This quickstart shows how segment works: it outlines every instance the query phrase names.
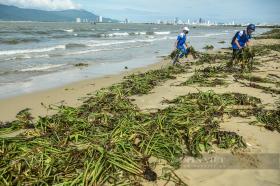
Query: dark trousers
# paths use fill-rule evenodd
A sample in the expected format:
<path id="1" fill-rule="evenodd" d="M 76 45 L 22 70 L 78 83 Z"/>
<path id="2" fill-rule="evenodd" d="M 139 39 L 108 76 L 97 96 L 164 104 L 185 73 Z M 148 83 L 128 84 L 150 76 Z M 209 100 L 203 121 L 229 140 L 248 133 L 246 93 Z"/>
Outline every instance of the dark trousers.
<path id="1" fill-rule="evenodd" d="M 233 66 L 233 62 L 238 58 L 238 56 L 241 52 L 241 50 L 239 49 L 232 49 L 232 57 L 228 64 L 228 66 L 231 66 L 229 67 Z"/>

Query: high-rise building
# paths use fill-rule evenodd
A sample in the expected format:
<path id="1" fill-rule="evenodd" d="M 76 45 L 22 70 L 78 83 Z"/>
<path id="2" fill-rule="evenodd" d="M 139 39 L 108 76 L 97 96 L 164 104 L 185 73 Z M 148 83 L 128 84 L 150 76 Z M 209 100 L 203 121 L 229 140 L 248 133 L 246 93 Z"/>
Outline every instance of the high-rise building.
<path id="1" fill-rule="evenodd" d="M 177 16 L 174 21 L 175 24 L 178 24 L 179 20 L 179 18 Z"/>
<path id="2" fill-rule="evenodd" d="M 81 23 L 81 18 L 76 18 L 76 22 L 79 23 Z"/>
<path id="3" fill-rule="evenodd" d="M 101 16 L 98 17 L 98 22 L 101 22 L 99 23 L 103 22 L 103 17 Z"/>
<path id="4" fill-rule="evenodd" d="M 177 24 L 181 25 L 185 23 L 181 20 L 178 20 Z"/>

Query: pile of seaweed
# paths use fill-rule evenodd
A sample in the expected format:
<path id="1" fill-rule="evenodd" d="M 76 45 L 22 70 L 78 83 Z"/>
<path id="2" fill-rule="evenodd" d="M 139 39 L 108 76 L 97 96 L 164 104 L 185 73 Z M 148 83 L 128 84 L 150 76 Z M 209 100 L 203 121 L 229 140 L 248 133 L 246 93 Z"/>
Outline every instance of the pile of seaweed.
<path id="1" fill-rule="evenodd" d="M 186 154 L 194 156 L 201 156 L 201 152 L 210 151 L 213 145 L 223 148 L 244 147 L 246 146 L 241 136 L 233 132 L 221 131 L 219 125 L 224 114 L 229 114 L 228 105 L 250 105 L 254 106 L 259 103 L 258 99 L 236 94 L 225 94 L 219 95 L 212 92 L 201 92 L 180 97 L 169 102 L 172 106 L 151 114 L 142 113 L 125 95 L 123 90 L 116 87 L 97 92 L 95 96 L 87 99 L 82 106 L 77 108 L 65 106 L 56 107 L 58 113 L 52 116 L 40 117 L 38 121 L 33 120 L 28 110 L 24 110 L 18 114 L 17 118 L 9 127 L 17 126 L 28 130 L 19 136 L 1 139 L 0 163 L 1 167 L 1 175 L 0 180 L 2 184 L 22 185 L 31 184 L 58 184 L 71 185 L 80 184 L 87 185 L 114 184 L 133 184 L 140 183 L 142 178 L 151 181 L 162 179 L 152 169 L 149 162 L 150 157 L 166 160 L 170 166 L 179 167 L 181 158 Z"/>
<path id="2" fill-rule="evenodd" d="M 181 159 L 186 155 L 201 157 L 203 152 L 212 152 L 215 146 L 226 149 L 243 148 L 247 146 L 241 136 L 234 132 L 220 130 L 220 125 L 225 115 L 244 117 L 244 109 L 238 109 L 238 106 L 248 106 L 245 117 L 255 116 L 267 129 L 279 131 L 279 110 L 265 110 L 259 106 L 262 102 L 257 98 L 242 94 L 233 93 L 223 94 L 217 94 L 212 91 L 194 93 L 179 97 L 173 100 L 165 101 L 170 106 L 154 113 L 144 113 L 134 104 L 130 96 L 148 94 L 156 86 L 169 79 L 175 79 L 177 74 L 183 74 L 188 72 L 188 66 L 180 65 L 128 76 L 122 82 L 100 90 L 93 95 L 85 98 L 82 105 L 78 107 L 72 107 L 64 105 L 54 106 L 48 108 L 56 111 L 55 115 L 41 117 L 34 119 L 28 109 L 19 112 L 15 121 L 0 124 L 0 136 L 21 129 L 25 132 L 13 137 L 1 137 L 0 160 L 0 185 L 110 185 L 141 185 L 144 179 L 150 181 L 163 180 L 172 181 L 178 185 L 187 185 L 172 171 L 159 175 L 154 171 L 156 164 L 151 161 L 152 157 L 162 160 L 175 169 L 180 167 Z M 223 66 L 211 66 L 200 70 L 195 74 L 196 78 L 191 78 L 190 83 L 202 79 L 204 84 L 206 78 L 224 78 L 233 71 Z M 198 63 L 211 63 L 228 59 L 228 55 L 215 55 L 195 53 L 199 56 Z"/>
<path id="3" fill-rule="evenodd" d="M 165 175 L 157 176 L 149 162 L 150 157 L 164 160 L 174 167 L 179 167 L 181 158 L 186 154 L 200 156 L 202 151 L 208 151 L 212 145 L 217 145 L 222 148 L 245 147 L 242 137 L 235 133 L 219 130 L 219 123 L 228 105 L 236 104 L 236 97 L 223 97 L 226 95 L 218 95 L 212 92 L 202 92 L 185 96 L 172 101 L 172 106 L 152 114 L 142 113 L 130 100 L 129 95 L 146 94 L 154 87 L 164 80 L 171 78 L 176 74 L 185 72 L 184 66 L 175 66 L 127 77 L 124 82 L 99 91 L 93 96 L 86 98 L 83 104 L 79 107 L 71 107 L 64 105 L 50 108 L 58 112 L 51 116 L 40 117 L 35 121 L 28 109 L 19 112 L 15 121 L 8 123 L 2 123 L 0 130 L 1 134 L 21 129 L 26 129 L 20 136 L 1 138 L 0 165 L 0 183 L 6 185 L 53 185 L 57 184 L 70 185 L 133 184 L 138 184 L 145 179 L 151 181 L 159 179 L 167 179 Z M 172 173 L 174 182 L 183 184 L 181 180 Z"/>
<path id="4" fill-rule="evenodd" d="M 273 29 L 260 35 L 259 37 L 256 37 L 256 39 L 280 39 L 280 29 L 278 28 L 274 28 L 276 29 Z"/>
<path id="5" fill-rule="evenodd" d="M 200 57 L 201 53 L 196 50 L 195 50 L 192 46 L 188 48 L 189 52 L 188 55 L 192 55 L 194 59 L 198 59 L 196 58 Z M 177 56 L 175 55 L 179 55 L 180 53 L 181 52 L 177 49 L 173 51 L 172 52 L 169 56 L 172 60 Z"/>
<path id="6" fill-rule="evenodd" d="M 214 46 L 213 45 L 206 45 L 206 46 L 202 48 L 206 50 L 210 50 L 214 49 Z"/>
<path id="7" fill-rule="evenodd" d="M 194 75 L 193 75 L 186 81 L 180 84 L 180 86 L 185 86 L 190 85 L 197 84 L 202 87 L 211 87 L 227 85 L 227 81 L 225 80 L 232 69 L 230 69 L 223 65 L 218 65 L 220 66 L 208 66 L 208 67 L 196 70 L 195 69 Z"/>

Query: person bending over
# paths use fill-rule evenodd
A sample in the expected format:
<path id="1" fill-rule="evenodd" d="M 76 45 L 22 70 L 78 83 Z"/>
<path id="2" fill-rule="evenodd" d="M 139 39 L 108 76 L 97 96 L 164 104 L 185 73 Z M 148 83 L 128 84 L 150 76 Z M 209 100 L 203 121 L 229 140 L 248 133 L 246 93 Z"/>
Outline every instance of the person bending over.
<path id="1" fill-rule="evenodd" d="M 253 24 L 249 24 L 247 27 L 247 29 L 242 31 L 238 31 L 233 38 L 231 44 L 232 44 L 232 48 L 233 52 L 232 55 L 232 59 L 229 64 L 229 66 L 232 66 L 235 59 L 236 61 L 237 57 L 246 46 L 247 48 L 250 44 L 250 41 L 252 33 L 255 31 L 256 26 Z"/>
<path id="2" fill-rule="evenodd" d="M 173 65 L 175 65 L 178 61 L 179 58 L 183 58 L 183 57 L 188 55 L 189 53 L 189 48 L 188 50 L 186 42 L 187 36 L 188 32 L 189 34 L 189 29 L 188 27 L 184 27 L 182 32 L 179 34 L 175 43 L 175 47 L 178 51 L 178 53 L 177 53 L 173 62 Z"/>

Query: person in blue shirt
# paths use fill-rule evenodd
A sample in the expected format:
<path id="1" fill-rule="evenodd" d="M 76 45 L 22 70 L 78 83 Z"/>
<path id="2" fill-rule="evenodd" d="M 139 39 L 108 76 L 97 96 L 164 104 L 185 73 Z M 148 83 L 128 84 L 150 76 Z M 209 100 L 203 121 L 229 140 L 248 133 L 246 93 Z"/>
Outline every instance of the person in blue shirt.
<path id="1" fill-rule="evenodd" d="M 189 48 L 188 50 L 186 42 L 187 36 L 188 32 L 189 34 L 189 29 L 188 27 L 184 27 L 182 33 L 180 33 L 177 37 L 177 41 L 176 39 L 175 46 L 176 48 L 180 53 L 176 55 L 176 56 L 173 62 L 173 65 L 175 65 L 178 60 L 178 58 L 181 58 L 188 55 L 189 53 Z"/>
<path id="2" fill-rule="evenodd" d="M 233 54 L 232 60 L 231 60 L 229 65 L 231 66 L 233 65 L 233 61 L 235 60 L 237 55 L 241 52 L 242 49 L 250 45 L 251 34 L 255 31 L 256 26 L 253 24 L 249 24 L 251 25 L 248 25 L 246 30 L 240 31 L 237 32 L 233 38 L 231 44 L 232 44 Z"/>

